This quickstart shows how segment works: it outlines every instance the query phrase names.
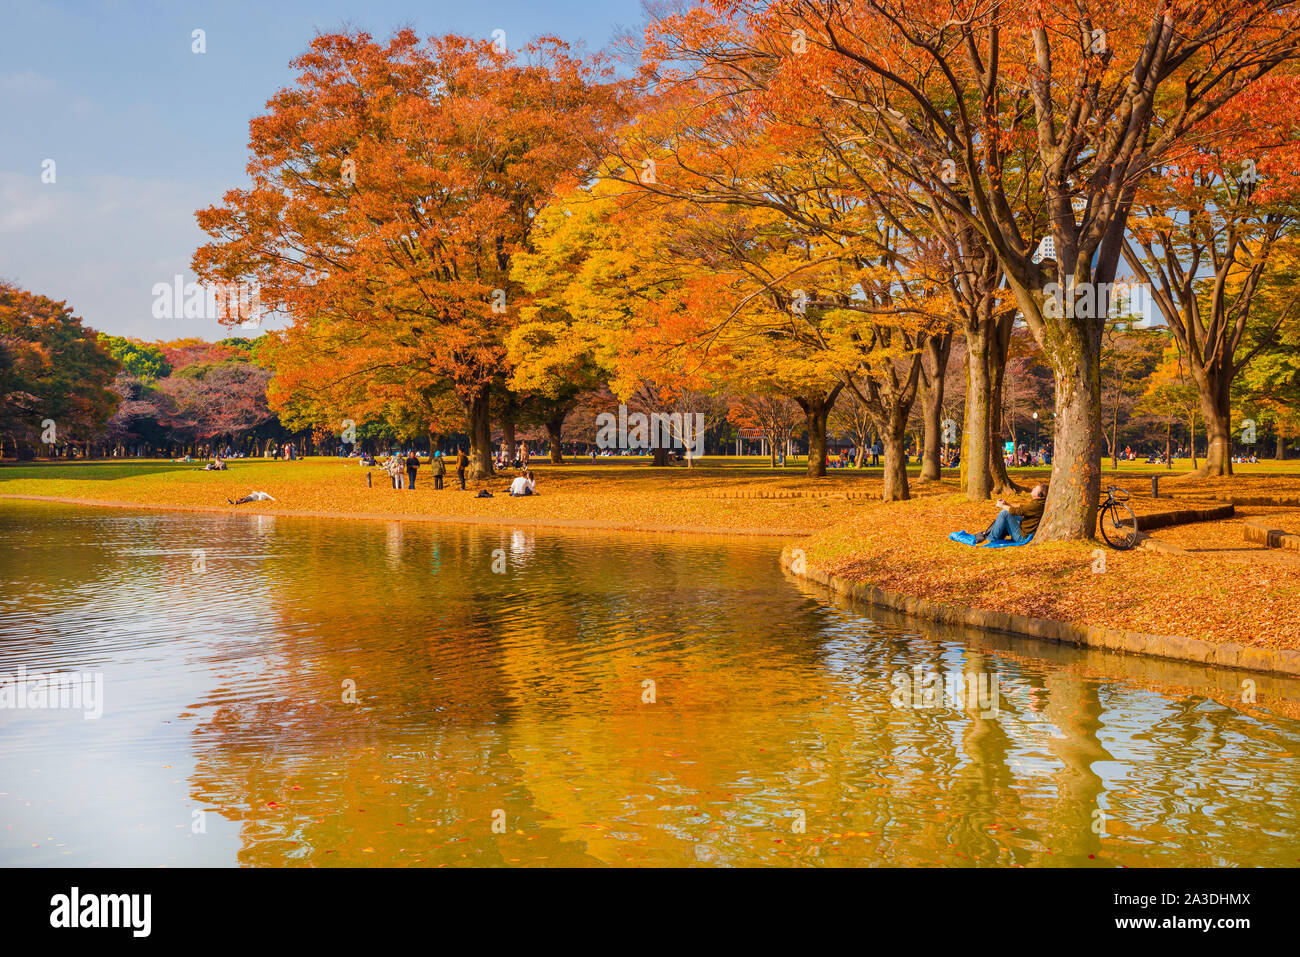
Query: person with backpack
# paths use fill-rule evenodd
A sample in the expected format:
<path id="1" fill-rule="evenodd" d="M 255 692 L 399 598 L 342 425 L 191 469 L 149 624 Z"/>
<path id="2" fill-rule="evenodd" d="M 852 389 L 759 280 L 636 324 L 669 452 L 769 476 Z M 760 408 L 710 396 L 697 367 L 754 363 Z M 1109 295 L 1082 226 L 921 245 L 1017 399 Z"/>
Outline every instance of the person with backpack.
<path id="1" fill-rule="evenodd" d="M 456 471 L 460 489 L 465 491 L 466 487 L 466 481 L 465 476 L 467 465 L 467 456 L 464 450 L 460 449 L 457 453 L 456 464 Z"/>

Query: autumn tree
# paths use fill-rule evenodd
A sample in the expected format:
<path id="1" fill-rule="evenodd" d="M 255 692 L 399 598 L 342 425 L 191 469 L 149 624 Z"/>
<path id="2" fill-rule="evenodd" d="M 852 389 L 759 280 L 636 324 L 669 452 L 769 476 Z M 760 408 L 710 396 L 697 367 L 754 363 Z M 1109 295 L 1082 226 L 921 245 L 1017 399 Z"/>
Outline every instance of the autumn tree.
<path id="1" fill-rule="evenodd" d="M 1102 388 L 1103 436 L 1114 468 L 1118 468 L 1119 425 L 1131 415 L 1143 392 L 1143 384 L 1155 369 L 1163 350 L 1165 332 L 1135 327 L 1129 321 L 1109 320 L 1103 334 L 1101 365 Z"/>
<path id="2" fill-rule="evenodd" d="M 0 423 L 0 440 L 14 448 L 19 457 L 32 458 L 38 441 L 54 447 L 80 441 L 87 452 L 118 404 L 119 398 L 109 387 L 121 366 L 109 353 L 96 332 L 85 326 L 66 304 L 0 281 Z"/>
<path id="3" fill-rule="evenodd" d="M 1163 419 L 1166 426 L 1165 450 L 1168 467 L 1172 468 L 1173 453 L 1172 444 L 1172 430 L 1174 421 L 1186 422 L 1188 433 L 1188 446 L 1193 468 L 1197 468 L 1196 437 L 1196 424 L 1198 412 L 1198 390 L 1191 380 L 1186 362 L 1176 341 L 1167 341 L 1159 361 L 1144 385 L 1143 391 L 1135 406 L 1135 410 Z"/>
<path id="4" fill-rule="evenodd" d="M 756 391 L 732 396 L 727 419 L 739 428 L 757 431 L 762 435 L 769 449 L 770 467 L 777 468 L 778 454 L 788 443 L 800 418 L 800 409 L 788 396 L 780 393 Z"/>
<path id="5" fill-rule="evenodd" d="M 1257 353 L 1275 339 L 1282 324 L 1295 319 L 1300 293 L 1294 279 L 1297 250 L 1292 234 L 1300 215 L 1300 79 L 1290 70 L 1262 79 L 1203 124 L 1199 135 L 1177 158 L 1143 180 L 1130 223 L 1131 240 L 1125 247 L 1126 261 L 1151 288 L 1153 302 L 1180 345 L 1197 389 L 1209 442 L 1202 474 L 1214 476 L 1232 473 L 1231 398 L 1233 383 Z M 1280 287 L 1289 302 L 1264 321 L 1252 310 L 1258 294 L 1270 286 Z M 1275 256 L 1281 268 L 1270 268 Z"/>
<path id="6" fill-rule="evenodd" d="M 728 19 L 748 18 L 762 29 L 796 39 L 805 52 L 782 58 L 790 100 L 820 103 L 812 112 L 833 110 L 858 128 L 858 137 L 888 154 L 913 183 L 934 184 L 935 170 L 951 164 L 938 192 L 950 211 L 980 233 L 991 244 L 1016 304 L 1051 362 L 1056 381 L 1053 477 L 1039 540 L 1092 537 L 1100 487 L 1100 357 L 1104 301 L 1120 260 L 1129 210 L 1141 177 L 1169 160 L 1216 110 L 1296 54 L 1295 4 L 1281 0 L 1204 4 L 1175 2 L 1087 3 L 1053 7 L 1023 2 L 898 3 L 893 0 L 798 0 L 770 3 L 736 0 L 720 5 Z M 1037 255 L 1044 237 L 1052 238 L 1051 256 Z"/>
<path id="7" fill-rule="evenodd" d="M 558 39 L 537 40 L 518 57 L 487 41 L 444 35 L 421 43 L 412 30 L 400 30 L 385 44 L 361 32 L 320 35 L 295 63 L 298 82 L 270 99 L 268 113 L 250 122 L 250 188 L 228 191 L 222 205 L 199 212 L 199 223 L 214 239 L 195 254 L 193 267 L 204 279 L 256 282 L 264 308 L 284 312 L 293 324 L 276 349 L 277 402 L 296 389 L 328 391 L 351 381 L 395 387 L 429 405 L 449 387 L 461 407 L 475 476 L 491 474 L 491 398 L 508 373 L 504 341 L 517 315 L 518 288 L 510 278 L 511 257 L 526 245 L 536 210 L 557 183 L 583 177 L 583 165 L 599 154 L 592 146 L 619 111 L 620 83 L 608 82 L 598 66 L 572 55 Z M 336 394 L 322 404 L 339 412 Z"/>

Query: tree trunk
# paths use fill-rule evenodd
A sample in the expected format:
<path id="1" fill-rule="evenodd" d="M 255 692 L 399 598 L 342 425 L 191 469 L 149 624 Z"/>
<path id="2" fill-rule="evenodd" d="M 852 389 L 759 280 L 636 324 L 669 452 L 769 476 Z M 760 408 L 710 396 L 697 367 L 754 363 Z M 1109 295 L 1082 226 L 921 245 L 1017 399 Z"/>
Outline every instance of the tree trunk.
<path id="1" fill-rule="evenodd" d="M 923 426 L 920 481 L 939 481 L 941 474 L 942 426 L 941 422 L 944 382 L 939 378 L 930 388 L 922 388 L 922 404 Z"/>
<path id="2" fill-rule="evenodd" d="M 1055 388 L 1055 424 L 1053 464 L 1045 512 L 1035 539 L 1041 541 L 1094 538 L 1100 491 L 1101 413 L 1100 384 L 1100 326 L 1092 335 L 1096 342 L 1088 342 L 1089 331 L 1075 329 L 1059 331 L 1053 352 Z"/>
<path id="3" fill-rule="evenodd" d="M 1115 403 L 1112 426 L 1109 435 L 1109 443 L 1113 469 L 1118 470 L 1117 430 L 1118 426 L 1118 414 L 1120 402 L 1118 396 Z"/>
<path id="4" fill-rule="evenodd" d="M 1227 377 L 1216 377 L 1218 381 L 1207 381 L 1207 388 L 1198 389 L 1202 414 L 1206 423 L 1207 451 L 1205 464 L 1197 471 L 1204 477 L 1232 475 L 1232 446 L 1230 408 Z"/>
<path id="5" fill-rule="evenodd" d="M 951 349 L 952 335 L 950 331 L 940 335 L 932 336 L 927 340 L 923 360 L 921 397 L 923 414 L 923 428 L 920 481 L 938 481 L 941 476 L 942 427 L 941 418 L 946 382 L 946 370 Z M 930 364 L 926 368 L 926 358 Z"/>
<path id="6" fill-rule="evenodd" d="M 989 396 L 987 401 L 989 434 L 987 443 L 989 472 L 993 489 L 1000 493 L 1021 492 L 1026 490 L 1010 479 L 1002 449 L 1002 417 L 1006 348 L 1000 346 L 1000 351 L 989 356 Z"/>
<path id="7" fill-rule="evenodd" d="M 561 443 L 563 422 L 566 416 L 560 416 L 547 421 L 545 425 L 547 430 L 550 448 L 550 463 L 555 464 L 563 464 Z"/>
<path id="8" fill-rule="evenodd" d="M 485 479 L 494 475 L 491 448 L 490 389 L 486 384 L 476 389 L 466 407 L 467 429 L 470 445 L 468 466 L 470 477 L 476 479 Z"/>
<path id="9" fill-rule="evenodd" d="M 1276 426 L 1276 443 L 1275 458 L 1279 461 L 1285 460 L 1285 431 L 1282 423 L 1278 422 Z"/>
<path id="10" fill-rule="evenodd" d="M 990 466 L 997 449 L 992 448 L 993 430 L 991 420 L 989 360 L 989 339 L 986 331 L 975 332 L 968 331 L 966 338 L 967 352 L 967 387 L 964 422 L 963 446 L 960 465 L 962 479 L 968 501 L 986 501 L 990 496 L 995 483 Z"/>
<path id="11" fill-rule="evenodd" d="M 905 440 L 906 422 L 891 422 L 884 430 L 884 439 L 883 486 L 882 500 L 887 502 L 910 499 L 910 493 L 906 465 L 906 451 Z"/>
<path id="12" fill-rule="evenodd" d="M 809 435 L 809 451 L 806 472 L 807 477 L 824 477 L 826 473 L 827 447 L 826 435 L 828 417 L 843 387 L 843 383 L 837 383 L 828 393 L 807 397 L 796 397 L 796 402 L 804 412 Z"/>

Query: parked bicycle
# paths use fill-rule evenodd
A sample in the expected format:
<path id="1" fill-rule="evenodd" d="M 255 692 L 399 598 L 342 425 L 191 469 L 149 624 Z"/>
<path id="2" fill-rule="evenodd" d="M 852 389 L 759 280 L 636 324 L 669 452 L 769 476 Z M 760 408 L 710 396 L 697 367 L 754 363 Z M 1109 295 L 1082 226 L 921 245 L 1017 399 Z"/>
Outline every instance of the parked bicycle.
<path id="1" fill-rule="evenodd" d="M 1106 497 L 1101 503 L 1098 519 L 1099 528 L 1104 539 L 1113 548 L 1119 550 L 1129 550 L 1136 545 L 1138 537 L 1137 519 L 1131 508 L 1124 503 L 1130 498 L 1129 493 L 1112 484 L 1106 490 Z"/>

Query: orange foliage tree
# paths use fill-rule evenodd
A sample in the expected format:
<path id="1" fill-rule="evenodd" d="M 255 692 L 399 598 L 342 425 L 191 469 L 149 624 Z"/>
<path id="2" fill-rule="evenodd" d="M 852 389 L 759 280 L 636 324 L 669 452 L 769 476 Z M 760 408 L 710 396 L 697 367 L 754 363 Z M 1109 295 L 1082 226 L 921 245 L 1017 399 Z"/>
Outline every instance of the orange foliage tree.
<path id="1" fill-rule="evenodd" d="M 620 83 L 609 81 L 599 64 L 576 57 L 558 39 L 538 39 L 519 58 L 489 42 L 447 35 L 422 41 L 403 29 L 384 44 L 359 31 L 318 36 L 297 60 L 298 82 L 269 100 L 267 113 L 250 122 L 250 188 L 228 191 L 221 204 L 198 212 L 199 224 L 214 240 L 196 251 L 193 268 L 205 279 L 256 282 L 264 307 L 286 315 L 291 325 L 267 351 L 277 371 L 270 395 L 280 408 L 291 403 L 339 427 L 344 417 L 358 421 L 392 401 L 402 402 L 436 432 L 448 394 L 460 404 L 475 476 L 491 475 L 489 400 L 509 373 L 504 342 L 517 316 L 518 290 L 509 277 L 511 256 L 526 244 L 535 212 L 556 184 L 580 177 L 599 137 L 619 112 Z"/>
<path id="2" fill-rule="evenodd" d="M 926 190 L 991 245 L 1016 304 L 1054 369 L 1056 394 L 1053 476 L 1039 538 L 1089 538 L 1094 532 L 1100 482 L 1100 358 L 1105 299 L 1120 260 L 1129 210 L 1141 178 L 1174 155 L 1219 108 L 1298 53 L 1297 4 L 1286 0 L 1114 0 L 1051 6 L 1032 0 L 774 0 L 714 0 L 718 23 L 742 22 L 783 49 L 770 87 L 790 123 L 851 129 L 860 142 L 888 154 L 900 178 Z"/>

